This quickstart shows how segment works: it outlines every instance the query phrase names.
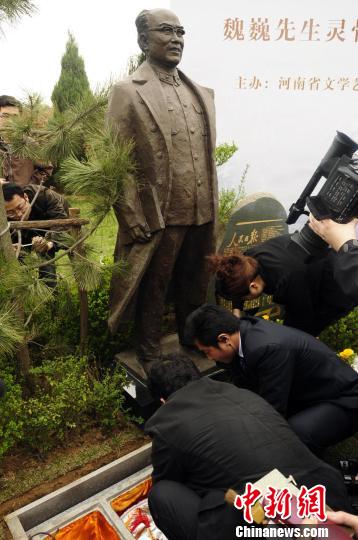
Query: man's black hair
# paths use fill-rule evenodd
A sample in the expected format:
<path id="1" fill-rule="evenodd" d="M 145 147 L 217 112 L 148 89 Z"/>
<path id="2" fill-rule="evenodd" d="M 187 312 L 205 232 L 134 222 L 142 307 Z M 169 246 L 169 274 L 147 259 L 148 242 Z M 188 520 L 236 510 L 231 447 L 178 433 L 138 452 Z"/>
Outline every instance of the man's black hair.
<path id="1" fill-rule="evenodd" d="M 200 372 L 190 358 L 180 353 L 173 353 L 162 356 L 162 358 L 154 363 L 148 375 L 148 387 L 153 397 L 157 400 L 161 398 L 166 399 L 172 394 L 183 387 L 190 382 L 201 378 Z"/>
<path id="2" fill-rule="evenodd" d="M 217 339 L 220 334 L 225 333 L 231 335 L 239 331 L 240 323 L 239 319 L 228 310 L 218 305 L 205 304 L 197 309 L 187 317 L 185 327 L 185 343 L 195 344 L 196 339 L 202 344 L 206 346 L 213 346 L 218 347 L 218 343 Z"/>
<path id="3" fill-rule="evenodd" d="M 23 198 L 24 198 L 24 192 L 22 188 L 18 185 L 13 183 L 4 183 L 2 186 L 3 193 L 5 201 L 7 201 L 7 202 L 12 200 L 14 196 L 18 195 Z"/>
<path id="4" fill-rule="evenodd" d="M 5 95 L 1 95 L 0 98 L 0 107 L 4 107 L 9 106 L 19 107 L 20 105 L 20 103 L 12 96 Z"/>

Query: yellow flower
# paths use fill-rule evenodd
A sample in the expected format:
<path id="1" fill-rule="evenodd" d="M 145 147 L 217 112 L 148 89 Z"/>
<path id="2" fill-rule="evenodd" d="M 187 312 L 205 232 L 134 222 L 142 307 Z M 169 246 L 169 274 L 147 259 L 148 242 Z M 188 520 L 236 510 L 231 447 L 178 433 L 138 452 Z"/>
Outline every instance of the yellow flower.
<path id="1" fill-rule="evenodd" d="M 342 359 L 349 359 L 350 357 L 354 355 L 354 351 L 352 349 L 348 348 L 340 352 L 339 355 Z"/>
<path id="2" fill-rule="evenodd" d="M 266 320 L 269 320 L 269 315 L 263 315 L 262 318 Z"/>

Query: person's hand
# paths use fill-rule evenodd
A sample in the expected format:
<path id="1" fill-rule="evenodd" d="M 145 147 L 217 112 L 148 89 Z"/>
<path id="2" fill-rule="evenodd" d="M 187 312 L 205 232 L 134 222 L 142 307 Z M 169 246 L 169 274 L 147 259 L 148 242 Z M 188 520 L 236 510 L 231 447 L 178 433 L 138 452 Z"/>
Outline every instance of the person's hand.
<path id="1" fill-rule="evenodd" d="M 325 241 L 332 246 L 335 251 L 338 251 L 343 244 L 349 240 L 356 238 L 355 228 L 358 222 L 358 220 L 354 219 L 348 223 L 344 224 L 337 223 L 329 219 L 325 219 L 320 221 L 316 220 L 311 213 L 309 216 L 309 225 L 312 230 Z"/>
<path id="2" fill-rule="evenodd" d="M 147 243 L 151 238 L 151 234 L 149 230 L 145 230 L 142 226 L 138 225 L 136 226 L 135 226 L 130 229 L 130 233 L 131 237 L 134 242 L 143 243 Z"/>
<path id="3" fill-rule="evenodd" d="M 50 250 L 53 246 L 53 243 L 48 241 L 44 238 L 40 236 L 34 236 L 32 240 L 32 247 L 35 252 L 42 254 L 40 253 L 45 253 Z"/>
<path id="4" fill-rule="evenodd" d="M 358 517 L 348 513 L 342 511 L 334 512 L 328 511 L 327 516 L 328 520 L 333 522 L 339 525 L 342 525 L 353 528 L 356 538 L 358 534 Z"/>
<path id="5" fill-rule="evenodd" d="M 2 185 L 8 182 L 7 181 L 5 178 L 4 178 L 0 178 L 0 185 Z"/>

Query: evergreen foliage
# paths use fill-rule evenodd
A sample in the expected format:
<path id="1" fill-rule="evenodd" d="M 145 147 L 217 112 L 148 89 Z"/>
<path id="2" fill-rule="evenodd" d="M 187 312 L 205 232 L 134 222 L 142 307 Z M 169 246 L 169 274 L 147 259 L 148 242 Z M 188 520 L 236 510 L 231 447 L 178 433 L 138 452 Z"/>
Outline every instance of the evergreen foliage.
<path id="1" fill-rule="evenodd" d="M 33 3 L 29 0 L 0 0 L 0 31 L 1 29 L 1 23 L 6 21 L 13 22 L 22 16 L 27 15 L 31 15 L 36 9 Z"/>
<path id="2" fill-rule="evenodd" d="M 58 168 L 62 161 L 71 155 L 83 158 L 85 153 L 86 139 L 92 136 L 95 131 L 103 128 L 105 110 L 107 106 L 109 88 L 105 87 L 94 94 L 89 93 L 81 97 L 79 101 L 62 113 L 58 113 L 54 116 L 49 108 L 42 103 L 40 96 L 36 95 L 28 95 L 26 99 L 21 105 L 21 114 L 17 116 L 12 116 L 0 130 L 0 135 L 7 141 L 9 149 L 12 155 L 46 163 L 51 162 Z"/>
<path id="3" fill-rule="evenodd" d="M 109 88 L 104 88 L 93 94 L 87 94 L 61 114 L 57 114 L 49 120 L 44 131 L 40 136 L 43 154 L 46 159 L 59 166 L 63 160 L 70 156 L 75 156 L 80 159 L 85 159 L 85 148 L 87 145 L 87 138 L 91 138 L 94 132 L 103 128 L 104 122 L 104 116 L 108 101 Z"/>
<path id="4" fill-rule="evenodd" d="M 66 50 L 61 61 L 61 72 L 60 77 L 55 86 L 51 97 L 56 110 L 62 113 L 70 107 L 75 105 L 90 93 L 90 88 L 84 65 L 84 60 L 79 54 L 78 47 L 74 37 L 69 31 L 69 36 L 66 45 Z"/>
<path id="5" fill-rule="evenodd" d="M 16 154 L 39 161 L 47 162 L 51 161 L 57 168 L 58 176 L 70 193 L 77 193 L 89 196 L 93 207 L 93 214 L 90 228 L 84 232 L 83 239 L 87 238 L 98 226 L 122 194 L 124 183 L 130 179 L 135 170 L 132 154 L 133 142 L 117 141 L 110 131 L 104 127 L 104 114 L 108 100 L 108 87 L 95 94 L 84 95 L 77 103 L 52 118 L 42 104 L 38 96 L 29 96 L 27 101 L 22 105 L 22 115 L 10 119 L 2 131 L 12 150 L 16 149 Z M 16 298 L 22 298 L 26 336 L 31 340 L 47 336 L 53 348 L 55 339 L 49 324 L 45 331 L 39 322 L 47 312 L 58 315 L 58 307 L 52 296 L 52 292 L 37 277 L 37 268 L 44 263 L 33 253 L 22 259 L 22 264 L 13 270 L 9 264 L 4 265 L 4 275 L 0 272 L 0 305 L 13 305 Z M 66 273 L 67 277 L 73 273 L 77 285 L 83 290 L 88 291 L 96 289 L 102 282 L 103 265 L 88 257 L 89 251 L 87 247 L 87 253 L 83 252 L 70 260 L 63 259 L 66 251 L 58 252 L 55 260 L 62 259 L 62 267 L 71 265 L 71 270 Z M 7 306 L 2 316 L 4 338 L 6 333 L 6 350 L 2 351 L 0 346 L 0 358 L 9 354 L 21 340 L 15 326 L 11 327 Z M 71 253 L 76 244 L 70 236 L 66 244 Z M 123 271 L 123 265 L 117 264 L 110 268 L 106 265 L 107 272 L 115 267 L 117 271 Z M 46 338 L 41 346 L 46 348 Z"/>
<path id="6" fill-rule="evenodd" d="M 46 159 L 43 152 L 43 149 L 40 143 L 43 132 L 51 116 L 51 111 L 49 107 L 43 104 L 41 96 L 37 94 L 28 94 L 25 99 L 21 104 L 21 114 L 12 116 L 1 129 L 0 134 L 7 143 L 10 153 L 19 158 L 28 158 L 37 161 Z"/>
<path id="7" fill-rule="evenodd" d="M 215 156 L 216 166 L 220 166 L 227 162 L 238 149 L 237 145 L 233 142 L 230 144 L 228 143 L 224 143 L 216 147 L 215 152 Z"/>
<path id="8" fill-rule="evenodd" d="M 18 345 L 22 343 L 25 334 L 24 330 L 21 326 L 20 322 L 16 316 L 16 313 L 14 307 L 11 303 L 5 303 L 0 308 L 0 360 L 9 357 L 14 353 Z"/>
<path id="9" fill-rule="evenodd" d="M 52 290 L 47 287 L 44 282 L 37 278 L 37 273 L 32 270 L 30 264 L 26 264 L 26 260 L 20 266 L 15 262 L 5 262 L 0 252 L 0 363 L 10 359 L 25 337 L 29 336 L 29 332 L 28 325 L 34 313 L 38 311 L 44 305 L 52 300 Z M 27 320 L 23 321 L 19 316 L 19 309 L 21 305 L 21 311 Z M 32 262 L 36 257 L 30 256 Z"/>
<path id="10" fill-rule="evenodd" d="M 61 179 L 68 191 L 77 195 L 85 195 L 90 197 L 94 210 L 99 217 L 105 216 L 116 203 L 122 195 L 125 182 L 130 182 L 135 169 L 133 157 L 134 142 L 118 140 L 108 127 L 96 130 L 86 141 L 86 161 L 81 161 L 72 156 L 64 161 L 61 168 Z"/>

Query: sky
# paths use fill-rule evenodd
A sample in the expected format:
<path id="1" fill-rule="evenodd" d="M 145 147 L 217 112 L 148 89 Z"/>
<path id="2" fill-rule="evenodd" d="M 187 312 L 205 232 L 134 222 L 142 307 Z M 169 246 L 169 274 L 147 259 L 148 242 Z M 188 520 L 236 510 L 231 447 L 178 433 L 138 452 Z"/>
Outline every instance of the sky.
<path id="1" fill-rule="evenodd" d="M 23 17 L 16 24 L 3 25 L 4 35 L 0 37 L 1 77 L 0 75 L 0 95 L 7 94 L 22 100 L 28 93 L 39 93 L 47 103 L 51 105 L 51 95 L 53 88 L 59 77 L 61 68 L 61 58 L 64 52 L 69 30 L 73 33 L 79 47 L 79 52 L 85 62 L 86 70 L 92 89 L 109 81 L 117 79 L 124 73 L 129 56 L 139 53 L 136 37 L 135 18 L 142 9 L 150 9 L 159 7 L 168 8 L 171 1 L 165 0 L 32 0 L 39 10 L 30 17 Z"/>

